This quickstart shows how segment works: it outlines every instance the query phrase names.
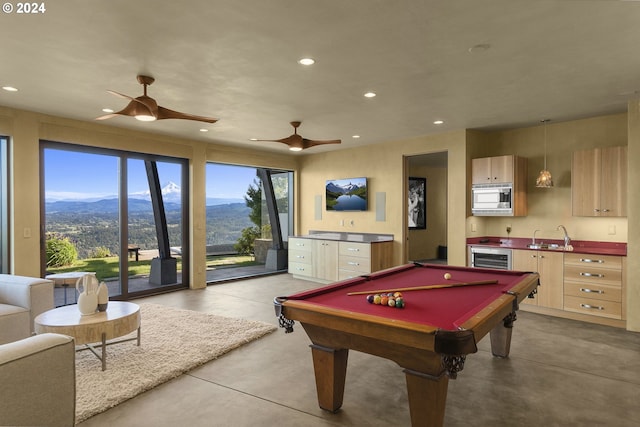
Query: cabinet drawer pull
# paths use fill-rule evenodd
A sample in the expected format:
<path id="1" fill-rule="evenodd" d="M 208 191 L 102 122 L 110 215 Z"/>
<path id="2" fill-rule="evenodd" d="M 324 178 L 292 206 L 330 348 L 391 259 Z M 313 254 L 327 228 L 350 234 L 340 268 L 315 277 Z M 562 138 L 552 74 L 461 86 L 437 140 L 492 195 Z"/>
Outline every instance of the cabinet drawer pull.
<path id="1" fill-rule="evenodd" d="M 304 247 L 306 245 L 303 243 L 296 243 L 295 245 L 300 247 Z"/>
<path id="2" fill-rule="evenodd" d="M 296 255 L 296 258 L 303 259 L 306 257 L 303 255 Z"/>
<path id="3" fill-rule="evenodd" d="M 580 276 L 591 277 L 595 277 L 602 278 L 606 275 L 603 274 L 587 273 L 580 272 Z"/>
<path id="4" fill-rule="evenodd" d="M 361 250 L 358 248 L 352 248 L 350 247 L 346 249 L 349 251 L 358 252 Z"/>
<path id="5" fill-rule="evenodd" d="M 531 258 L 537 258 L 537 255 L 531 255 Z"/>
<path id="6" fill-rule="evenodd" d="M 580 288 L 580 290 L 581 292 L 590 293 L 604 294 L 605 292 L 602 290 L 594 290 L 586 288 Z"/>
<path id="7" fill-rule="evenodd" d="M 603 263 L 606 261 L 599 259 L 595 259 L 597 260 L 592 259 L 588 259 L 582 258 L 581 257 L 580 262 L 591 263 Z"/>
<path id="8" fill-rule="evenodd" d="M 297 267 L 296 270 L 301 271 L 305 271 L 305 268 L 301 267 Z"/>
<path id="9" fill-rule="evenodd" d="M 600 306 L 594 306 L 587 304 L 580 303 L 580 307 L 587 309 L 604 310 L 604 307 Z"/>
<path id="10" fill-rule="evenodd" d="M 608 209 L 604 209 L 601 211 L 605 212 L 609 212 L 612 210 Z"/>
<path id="11" fill-rule="evenodd" d="M 358 266 L 361 265 L 357 262 L 348 262 L 348 265 Z"/>

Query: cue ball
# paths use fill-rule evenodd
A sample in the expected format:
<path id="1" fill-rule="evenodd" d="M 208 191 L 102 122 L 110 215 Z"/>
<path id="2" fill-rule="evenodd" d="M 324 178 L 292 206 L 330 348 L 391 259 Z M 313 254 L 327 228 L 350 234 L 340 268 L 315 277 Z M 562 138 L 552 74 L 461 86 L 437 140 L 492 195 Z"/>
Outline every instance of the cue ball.
<path id="1" fill-rule="evenodd" d="M 445 273 L 444 275 L 444 279 L 448 280 L 451 279 L 451 274 L 449 273 Z"/>

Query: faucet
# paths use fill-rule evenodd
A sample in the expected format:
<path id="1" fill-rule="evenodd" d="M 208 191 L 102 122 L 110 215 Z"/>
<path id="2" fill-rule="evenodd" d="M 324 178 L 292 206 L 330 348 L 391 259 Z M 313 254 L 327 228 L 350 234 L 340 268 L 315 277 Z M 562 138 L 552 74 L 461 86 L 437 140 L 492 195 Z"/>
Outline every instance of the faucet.
<path id="1" fill-rule="evenodd" d="M 538 229 L 534 230 L 531 246 L 532 245 L 536 245 L 536 233 L 540 231 L 541 230 Z"/>
<path id="2" fill-rule="evenodd" d="M 564 233 L 564 244 L 565 248 L 569 246 L 570 246 L 571 240 L 568 234 L 566 229 L 563 225 L 559 225 L 557 228 L 557 230 L 562 230 Z"/>

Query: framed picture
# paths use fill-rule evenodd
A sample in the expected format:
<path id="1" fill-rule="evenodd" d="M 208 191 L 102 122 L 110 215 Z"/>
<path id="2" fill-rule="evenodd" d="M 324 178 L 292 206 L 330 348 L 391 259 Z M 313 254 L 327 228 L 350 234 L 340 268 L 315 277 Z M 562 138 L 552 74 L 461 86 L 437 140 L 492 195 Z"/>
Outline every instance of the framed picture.
<path id="1" fill-rule="evenodd" d="M 408 225 L 409 229 L 426 229 L 426 178 L 409 177 L 408 186 Z"/>

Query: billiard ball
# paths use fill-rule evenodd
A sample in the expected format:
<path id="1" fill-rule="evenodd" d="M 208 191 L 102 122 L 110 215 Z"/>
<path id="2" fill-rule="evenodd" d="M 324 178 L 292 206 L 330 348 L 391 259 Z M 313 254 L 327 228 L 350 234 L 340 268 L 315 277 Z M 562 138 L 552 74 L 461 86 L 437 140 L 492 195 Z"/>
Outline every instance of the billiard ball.
<path id="1" fill-rule="evenodd" d="M 444 275 L 444 279 L 448 280 L 451 279 L 451 274 L 449 273 L 445 273 Z"/>

